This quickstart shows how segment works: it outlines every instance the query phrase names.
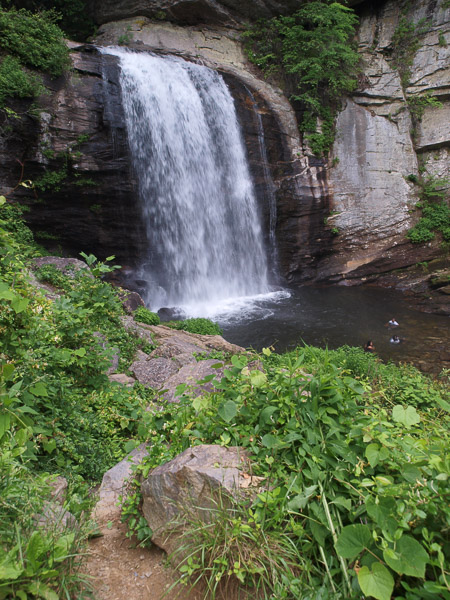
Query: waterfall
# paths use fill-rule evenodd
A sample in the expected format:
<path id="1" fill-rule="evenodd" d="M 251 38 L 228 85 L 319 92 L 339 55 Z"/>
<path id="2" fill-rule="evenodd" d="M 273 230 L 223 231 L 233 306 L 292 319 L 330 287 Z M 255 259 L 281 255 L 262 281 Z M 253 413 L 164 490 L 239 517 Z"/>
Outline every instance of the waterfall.
<path id="1" fill-rule="evenodd" d="M 148 237 L 148 254 L 143 258 L 138 277 L 148 282 L 147 301 L 153 309 L 163 306 L 191 306 L 211 307 L 229 299 L 264 294 L 269 291 L 267 263 L 258 208 L 233 99 L 221 75 L 216 71 L 175 57 L 138 53 L 119 48 L 106 48 L 103 52 L 118 56 L 121 72 L 120 81 L 129 142 Z"/>
<path id="2" fill-rule="evenodd" d="M 271 257 L 271 261 L 272 279 L 278 280 L 278 250 L 276 238 L 277 212 L 277 203 L 275 193 L 276 189 L 269 166 L 266 147 L 264 130 L 261 115 L 258 109 L 258 105 L 252 92 L 246 87 L 245 88 L 252 104 L 253 110 L 256 117 L 258 136 L 258 141 L 261 159 L 261 163 L 265 186 L 265 199 L 269 208 L 269 242 Z"/>

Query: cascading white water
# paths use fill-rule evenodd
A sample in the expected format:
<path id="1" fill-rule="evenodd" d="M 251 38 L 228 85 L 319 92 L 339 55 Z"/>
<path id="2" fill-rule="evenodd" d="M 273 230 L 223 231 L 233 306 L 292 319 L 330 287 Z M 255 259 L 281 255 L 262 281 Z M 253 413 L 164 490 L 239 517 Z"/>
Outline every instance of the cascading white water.
<path id="1" fill-rule="evenodd" d="M 103 52 L 118 56 L 120 61 L 122 96 L 134 169 L 137 176 L 150 250 L 141 267 L 140 277 L 149 283 L 148 301 L 152 307 L 175 306 L 200 306 L 202 311 L 233 298 L 269 293 L 267 264 L 257 204 L 232 96 L 220 74 L 208 68 L 173 57 L 165 57 L 128 51 L 120 48 L 106 48 Z"/>

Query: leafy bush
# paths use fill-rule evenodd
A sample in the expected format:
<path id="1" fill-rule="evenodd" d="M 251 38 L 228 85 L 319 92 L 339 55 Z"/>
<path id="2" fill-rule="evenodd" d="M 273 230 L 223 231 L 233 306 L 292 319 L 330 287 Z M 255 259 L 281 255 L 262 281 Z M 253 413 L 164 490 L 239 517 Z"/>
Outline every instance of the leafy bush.
<path id="1" fill-rule="evenodd" d="M 4 105 L 6 98 L 12 97 L 25 98 L 32 98 L 43 92 L 44 88 L 39 77 L 24 70 L 17 58 L 10 56 L 5 56 L 1 62 L 0 67 L 0 106 Z"/>
<path id="2" fill-rule="evenodd" d="M 36 270 L 35 274 L 38 279 L 43 282 L 48 283 L 63 290 L 68 290 L 72 289 L 71 278 L 63 273 L 52 264 L 48 264 L 42 266 Z"/>
<path id="3" fill-rule="evenodd" d="M 40 73 L 31 72 L 30 69 L 48 73 L 55 77 L 61 75 L 70 64 L 68 50 L 63 39 L 63 33 L 54 22 L 56 16 L 51 12 L 42 12 L 34 14 L 25 10 L 7 9 L 0 7 L 0 108 L 4 107 L 6 97 L 34 98 L 39 95 L 45 90 Z"/>
<path id="4" fill-rule="evenodd" d="M 302 117 L 300 125 L 301 132 L 305 132 L 314 153 L 319 154 L 328 151 L 334 140 L 334 118 L 342 96 L 355 89 L 357 69 L 359 58 L 352 40 L 357 22 L 357 17 L 352 10 L 336 2 L 311 1 L 307 3 L 291 16 L 282 16 L 266 21 L 261 21 L 247 32 L 247 52 L 250 60 L 262 68 L 267 75 L 277 73 L 288 80 L 292 80 L 295 89 L 292 98 L 301 104 Z"/>
<path id="5" fill-rule="evenodd" d="M 206 318 L 191 318 L 181 321 L 175 322 L 174 327 L 179 330 L 183 330 L 190 333 L 205 335 L 222 335 L 223 332 L 218 324 Z"/>
<path id="6" fill-rule="evenodd" d="M 149 325 L 160 325 L 160 320 L 159 316 L 155 313 L 144 307 L 138 307 L 134 313 L 133 316 L 136 321 Z"/>
<path id="7" fill-rule="evenodd" d="M 372 596 L 380 600 L 448 597 L 445 566 L 448 559 L 450 510 L 445 496 L 450 468 L 447 453 L 449 404 L 444 398 L 444 389 L 411 367 L 406 370 L 388 364 L 372 372 L 376 357 L 365 357 L 354 349 L 340 349 L 337 354 L 306 347 L 286 356 L 276 356 L 265 350 L 262 358 L 267 372 L 249 370 L 246 357 L 232 357 L 232 365 L 210 395 L 195 399 L 181 395 L 180 402 L 146 414 L 139 433 L 146 436 L 150 430 L 150 455 L 145 470 L 167 461 L 188 447 L 209 443 L 246 448 L 252 458 L 252 474 L 264 478 L 265 484 L 251 503 L 230 514 L 230 531 L 239 536 L 253 528 L 262 530 L 268 539 L 281 533 L 296 546 L 302 567 L 294 580 L 281 578 L 275 598 L 327 598 Z M 263 583 L 246 579 L 244 561 L 238 562 L 229 542 L 218 560 L 209 561 L 211 546 L 225 538 L 221 533 L 225 525 L 222 519 L 207 527 L 209 534 L 199 543 L 197 528 L 186 540 L 185 556 L 190 557 L 183 564 L 183 572 L 196 578 L 204 567 L 209 581 L 215 582 L 242 575 L 245 583 L 256 587 Z"/>
<path id="8" fill-rule="evenodd" d="M 0 572 L 0 598 L 45 598 L 49 600 L 57 600 L 62 597 L 71 598 L 86 598 L 86 583 L 78 572 L 81 564 L 90 527 L 86 520 L 79 519 L 77 528 L 67 528 L 55 522 L 54 526 L 36 527 L 36 518 L 44 512 L 44 503 L 50 496 L 49 476 L 31 473 L 27 467 L 11 454 L 7 440 L 2 442 L 0 435 L 0 543 L 3 551 Z M 76 508 L 73 501 L 70 509 Z"/>
<path id="9" fill-rule="evenodd" d="M 95 32 L 95 25 L 93 21 L 89 16 L 90 12 L 86 0 L 12 0 L 12 4 L 18 8 L 24 8 L 34 12 L 38 12 L 44 10 L 53 11 L 58 20 L 58 24 L 70 39 L 74 39 L 78 41 L 84 41 Z"/>
<path id="10" fill-rule="evenodd" d="M 421 202 L 415 206 L 423 211 L 418 222 L 413 228 L 408 231 L 406 237 L 414 243 L 424 243 L 432 240 L 435 236 L 435 232 L 440 232 L 444 241 L 446 242 L 450 241 L 450 208 L 445 199 L 448 192 L 446 188 L 449 183 L 447 179 L 437 179 L 430 176 L 428 179 L 422 180 L 418 183 L 421 187 Z"/>
<path id="11" fill-rule="evenodd" d="M 18 58 L 22 64 L 48 73 L 54 76 L 60 76 L 69 65 L 69 59 L 68 50 L 64 42 L 61 29 L 54 23 L 55 17 L 54 13 L 48 12 L 34 13 L 24 10 L 17 10 L 13 9 L 7 10 L 0 8 L 0 49 Z"/>

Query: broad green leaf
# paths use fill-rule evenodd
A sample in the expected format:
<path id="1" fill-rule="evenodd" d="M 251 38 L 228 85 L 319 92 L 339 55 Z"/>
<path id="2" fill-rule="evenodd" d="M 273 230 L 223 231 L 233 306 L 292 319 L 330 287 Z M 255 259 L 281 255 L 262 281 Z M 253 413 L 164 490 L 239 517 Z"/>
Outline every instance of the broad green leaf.
<path id="1" fill-rule="evenodd" d="M 218 412 L 222 419 L 228 423 L 236 416 L 237 412 L 237 407 L 234 401 L 229 400 L 223 404 L 219 407 Z"/>
<path id="2" fill-rule="evenodd" d="M 73 354 L 80 357 L 84 357 L 86 354 L 86 349 L 84 348 L 80 348 L 73 351 Z"/>
<path id="3" fill-rule="evenodd" d="M 377 443 L 372 443 L 367 446 L 365 451 L 365 455 L 368 460 L 369 464 L 373 467 L 374 467 L 378 464 L 380 447 Z"/>
<path id="4" fill-rule="evenodd" d="M 420 417 L 414 407 L 410 406 L 405 407 L 401 405 L 394 405 L 392 412 L 392 417 L 394 421 L 403 425 L 408 428 L 415 424 L 418 424 L 420 421 Z"/>
<path id="5" fill-rule="evenodd" d="M 0 206 L 4 205 L 6 202 L 6 197 L 2 195 L 1 197 L 0 195 Z"/>
<path id="6" fill-rule="evenodd" d="M 367 513 L 376 524 L 382 529 L 390 530 L 390 523 L 392 519 L 392 514 L 396 508 L 396 501 L 392 498 L 380 498 L 375 501 L 370 495 L 365 501 Z M 394 519 L 394 530 L 395 530 L 397 523 Z"/>
<path id="7" fill-rule="evenodd" d="M 272 353 L 270 349 L 268 348 L 264 348 L 263 347 L 262 352 L 265 356 L 271 356 Z"/>
<path id="8" fill-rule="evenodd" d="M 231 358 L 231 362 L 233 365 L 234 366 L 240 369 L 244 368 L 246 366 L 247 362 L 245 358 L 246 357 L 240 357 L 237 355 L 233 355 Z"/>
<path id="9" fill-rule="evenodd" d="M 50 454 L 56 449 L 56 441 L 53 439 L 51 439 L 47 442 L 43 443 L 43 447 L 45 451 L 46 452 Z"/>
<path id="10" fill-rule="evenodd" d="M 440 398 L 436 398 L 436 401 L 439 406 L 448 412 L 450 412 L 450 403 L 445 400 L 446 399 Z"/>
<path id="11" fill-rule="evenodd" d="M 359 584 L 363 593 L 368 596 L 372 596 L 378 600 L 390 600 L 394 587 L 394 580 L 390 572 L 385 566 L 378 562 L 374 562 L 371 570 L 366 566 L 364 566 L 359 570 L 357 575 Z"/>
<path id="12" fill-rule="evenodd" d="M 313 485 L 304 489 L 301 493 L 297 495 L 289 501 L 287 506 L 289 511 L 296 511 L 305 507 L 310 497 L 314 495 L 318 487 L 317 485 Z"/>
<path id="13" fill-rule="evenodd" d="M 208 408 L 210 401 L 207 397 L 203 396 L 198 396 L 192 401 L 192 405 L 195 411 L 199 412 Z"/>
<path id="14" fill-rule="evenodd" d="M 15 369 L 14 365 L 7 363 L 5 363 L 1 365 L 1 374 L 3 377 L 5 381 L 9 381 L 11 379 Z"/>
<path id="15" fill-rule="evenodd" d="M 277 407 L 273 406 L 267 406 L 261 411 L 259 419 L 259 423 L 260 427 L 262 427 L 267 424 L 270 420 L 270 418 L 277 409 Z"/>
<path id="16" fill-rule="evenodd" d="M 310 525 L 311 531 L 314 537 L 320 546 L 324 547 L 326 538 L 329 533 L 326 527 L 318 523 L 314 520 L 310 520 Z"/>
<path id="17" fill-rule="evenodd" d="M 357 524 L 349 525 L 343 528 L 335 546 L 337 552 L 342 558 L 353 559 L 365 549 L 369 547 L 372 543 L 372 536 L 371 531 L 367 525 Z"/>
<path id="18" fill-rule="evenodd" d="M 27 591 L 44 600 L 60 600 L 58 594 L 48 586 L 37 580 L 32 582 L 28 586 Z"/>
<path id="19" fill-rule="evenodd" d="M 341 496 L 338 496 L 331 501 L 330 504 L 335 504 L 344 508 L 348 511 L 352 510 L 351 509 L 351 499 L 349 498 L 345 498 Z"/>
<path id="20" fill-rule="evenodd" d="M 73 532 L 68 534 L 61 536 L 57 541 L 54 547 L 53 556 L 55 561 L 59 561 L 63 560 L 70 554 L 70 550 L 73 544 L 75 537 L 75 533 Z"/>
<path id="21" fill-rule="evenodd" d="M 21 296 L 15 296 L 15 298 L 11 300 L 11 306 L 13 309 L 17 314 L 23 312 L 26 308 L 30 302 L 29 299 L 20 297 Z"/>
<path id="22" fill-rule="evenodd" d="M 124 448 L 125 452 L 128 453 L 132 452 L 137 446 L 137 442 L 134 440 L 130 440 L 126 442 Z"/>
<path id="23" fill-rule="evenodd" d="M 5 432 L 9 429 L 10 425 L 10 414 L 8 413 L 3 413 L 1 414 L 0 415 L 0 439 L 2 438 Z"/>
<path id="24" fill-rule="evenodd" d="M 22 574 L 24 569 L 20 567 L 18 563 L 5 562 L 7 563 L 0 564 L 0 583 L 3 581 L 14 580 L 18 578 Z"/>
<path id="25" fill-rule="evenodd" d="M 26 550 L 26 557 L 36 572 L 40 564 L 38 560 L 45 551 L 46 549 L 46 544 L 41 532 L 38 530 L 34 531 L 30 537 Z"/>
<path id="26" fill-rule="evenodd" d="M 404 479 L 410 483 L 416 483 L 417 480 L 422 478 L 422 474 L 420 470 L 416 467 L 413 465 L 406 463 L 402 468 L 401 472 Z"/>
<path id="27" fill-rule="evenodd" d="M 37 382 L 36 384 L 31 387 L 29 391 L 35 396 L 38 397 L 47 397 L 48 395 L 46 386 L 41 382 Z"/>
<path id="28" fill-rule="evenodd" d="M 423 578 L 425 574 L 425 569 L 426 565 L 429 560 L 429 556 L 421 544 L 417 540 L 412 537 L 404 534 L 398 541 L 395 547 L 396 558 L 384 551 L 383 555 L 384 559 L 388 566 L 396 572 L 402 575 L 406 575 Z"/>
<path id="29" fill-rule="evenodd" d="M 267 376 L 262 372 L 258 370 L 254 370 L 250 372 L 250 381 L 253 386 L 258 388 L 264 386 L 267 381 Z"/>
<path id="30" fill-rule="evenodd" d="M 274 448 L 280 445 L 280 440 L 275 436 L 271 434 L 267 434 L 263 436 L 261 441 L 262 441 L 263 446 L 264 446 L 269 449 Z"/>

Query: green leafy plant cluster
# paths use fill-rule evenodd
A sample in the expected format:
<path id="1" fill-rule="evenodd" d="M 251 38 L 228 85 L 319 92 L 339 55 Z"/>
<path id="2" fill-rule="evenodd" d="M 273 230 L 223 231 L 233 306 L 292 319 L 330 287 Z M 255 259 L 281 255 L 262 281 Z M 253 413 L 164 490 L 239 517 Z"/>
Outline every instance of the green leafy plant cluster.
<path id="1" fill-rule="evenodd" d="M 335 353 L 307 347 L 281 357 L 265 349 L 261 357 L 266 371 L 250 370 L 245 357 L 233 356 L 222 380 L 213 382 L 215 392 L 192 400 L 186 386 L 179 386 L 180 403 L 167 405 L 161 410 L 147 413 L 139 432 L 151 441 L 149 460 L 142 468 L 144 473 L 197 443 L 244 447 L 252 459 L 251 476 L 261 478 L 253 496 L 247 497 L 235 511 L 221 511 L 219 522 L 187 520 L 196 527 L 188 527 L 180 566 L 183 580 L 207 579 L 208 598 L 214 598 L 217 590 L 240 584 L 265 598 L 360 598 L 361 594 L 381 600 L 450 597 L 448 564 L 450 511 L 448 501 L 448 413 L 450 409 L 443 386 L 428 379 L 413 368 L 384 365 L 357 349 L 342 348 Z M 272 561 L 260 558 L 281 540 L 299 557 L 296 570 L 277 565 L 279 578 L 264 577 Z M 255 542 L 263 549 L 257 557 L 254 553 Z M 280 555 L 280 561 L 290 562 L 286 555 Z"/>
<path id="2" fill-rule="evenodd" d="M 421 209 L 421 217 L 415 226 L 408 231 L 407 238 L 414 243 L 425 243 L 434 239 L 436 232 L 440 233 L 444 242 L 450 242 L 450 208 L 447 201 L 448 193 L 448 180 L 430 177 L 421 179 L 417 182 L 421 189 L 420 194 L 420 202 L 416 204 L 416 208 Z"/>
<path id="3" fill-rule="evenodd" d="M 421 96 L 410 96 L 407 98 L 407 102 L 410 113 L 415 121 L 420 122 L 423 116 L 424 112 L 427 107 L 440 108 L 444 105 L 435 97 L 429 94 L 425 94 Z"/>
<path id="4" fill-rule="evenodd" d="M 63 510 L 71 509 L 72 514 L 77 514 L 78 524 L 75 528 L 66 526 L 57 519 L 54 523 L 48 522 L 39 528 L 38 517 L 48 511 L 52 477 L 47 474 L 32 473 L 20 459 L 20 453 L 25 447 L 19 443 L 11 451 L 7 440 L 0 434 L 0 541 L 3 551 L 0 560 L 0 598 L 40 598 L 50 600 L 58 600 L 62 598 L 87 598 L 86 592 L 89 586 L 78 573 L 86 540 L 91 530 L 91 525 L 82 515 L 82 509 L 88 507 L 77 493 L 73 493 L 70 507 L 66 504 Z M 3 384 L 5 377 L 0 377 Z"/>
<path id="5" fill-rule="evenodd" d="M 84 0 L 10 0 L 11 4 L 18 8 L 23 8 L 33 12 L 46 11 L 52 11 L 57 19 L 60 27 L 71 40 L 84 41 L 90 36 L 94 34 L 96 28 L 90 14 L 88 3 Z"/>
<path id="6" fill-rule="evenodd" d="M 68 50 L 63 39 L 63 33 L 55 23 L 55 15 L 50 12 L 32 13 L 25 10 L 21 10 L 0 8 L 0 107 L 4 108 L 5 100 L 10 97 L 32 98 L 42 93 L 44 89 L 40 72 L 48 73 L 55 77 L 60 75 L 69 65 L 69 59 Z"/>
<path id="7" fill-rule="evenodd" d="M 191 333 L 205 335 L 222 335 L 223 331 L 218 324 L 206 318 L 191 318 L 181 321 L 177 321 L 170 324 L 176 329 L 185 331 Z"/>
<path id="8" fill-rule="evenodd" d="M 134 319 L 138 322 L 143 323 L 149 325 L 160 325 L 160 320 L 159 316 L 155 313 L 146 308 L 141 306 L 137 308 L 133 315 Z"/>
<path id="9" fill-rule="evenodd" d="M 307 3 L 291 16 L 282 16 L 266 21 L 261 21 L 246 33 L 247 43 L 246 49 L 250 60 L 259 66 L 268 75 L 276 73 L 291 83 L 293 90 L 292 99 L 300 104 L 301 114 L 300 129 L 305 134 L 313 152 L 318 155 L 328 151 L 334 140 L 334 120 L 343 96 L 357 87 L 358 55 L 352 40 L 358 20 L 353 10 L 337 2 L 314 1 Z"/>

